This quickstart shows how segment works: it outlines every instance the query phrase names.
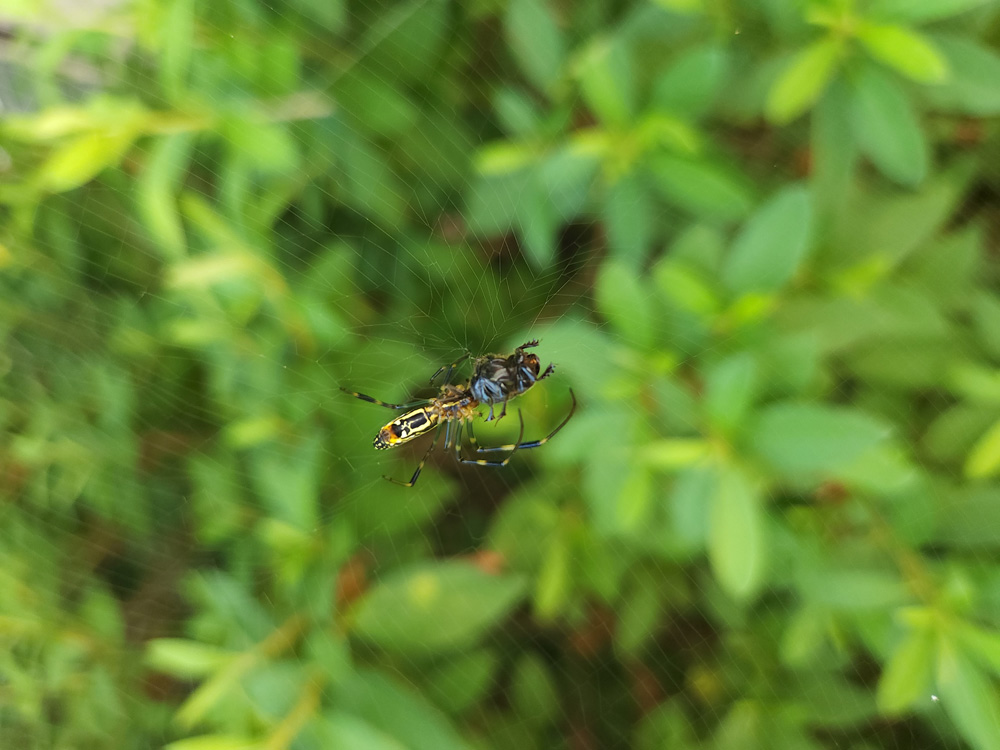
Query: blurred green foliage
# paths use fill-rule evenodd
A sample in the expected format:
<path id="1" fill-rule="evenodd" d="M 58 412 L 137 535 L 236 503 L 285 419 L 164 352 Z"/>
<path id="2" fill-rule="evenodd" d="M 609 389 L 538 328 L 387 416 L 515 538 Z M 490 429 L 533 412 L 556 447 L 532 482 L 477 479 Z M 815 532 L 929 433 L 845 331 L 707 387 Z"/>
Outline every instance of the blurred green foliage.
<path id="1" fill-rule="evenodd" d="M 0 747 L 262 749 L 640 748 L 766 749 L 1000 747 L 1000 268 L 996 251 L 1000 181 L 1000 8 L 987 0 L 849 0 L 721 2 L 714 0 L 503 0 L 348 3 L 341 0 L 144 0 L 135 3 L 51 4 L 24 0 L 4 9 L 0 65 L 0 426 Z M 507 350 L 534 336 L 558 372 L 518 401 L 534 438 L 563 418 L 573 387 L 581 409 L 554 441 L 499 470 L 464 467 L 437 453 L 412 491 L 381 481 L 411 471 L 425 448 L 375 454 L 370 439 L 388 413 L 340 394 L 341 384 L 392 400 L 425 393 L 426 376 L 464 351 Z M 515 419 L 479 436 L 485 445 L 516 439 Z"/>

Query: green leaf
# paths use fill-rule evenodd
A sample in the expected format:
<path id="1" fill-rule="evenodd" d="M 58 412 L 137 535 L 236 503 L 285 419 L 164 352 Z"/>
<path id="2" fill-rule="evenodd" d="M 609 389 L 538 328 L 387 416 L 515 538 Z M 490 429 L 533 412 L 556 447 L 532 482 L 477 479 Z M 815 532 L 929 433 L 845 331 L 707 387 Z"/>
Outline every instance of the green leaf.
<path id="1" fill-rule="evenodd" d="M 1000 747 L 1000 703 L 995 686 L 979 668 L 977 664 L 947 639 L 940 644 L 938 656 L 938 685 L 942 705 L 966 740 L 978 750 L 993 750 Z"/>
<path id="2" fill-rule="evenodd" d="M 712 426 L 728 434 L 740 428 L 750 410 L 757 392 L 758 372 L 757 364 L 753 356 L 744 351 L 726 358 L 709 369 L 705 379 L 705 403 L 707 415 Z"/>
<path id="3" fill-rule="evenodd" d="M 546 269 L 551 267 L 556 258 L 556 233 L 560 219 L 538 179 L 527 184 L 524 197 L 518 208 L 518 226 L 520 231 L 521 249 L 532 266 L 538 269 Z"/>
<path id="4" fill-rule="evenodd" d="M 598 308 L 602 314 L 626 340 L 641 348 L 647 348 L 653 344 L 656 332 L 652 312 L 652 292 L 635 271 L 617 261 L 609 261 L 602 266 L 597 277 L 595 293 Z"/>
<path id="5" fill-rule="evenodd" d="M 725 170 L 707 162 L 666 155 L 659 155 L 650 160 L 649 164 L 655 183 L 667 200 L 705 219 L 726 220 L 738 219 L 747 213 L 752 201 L 750 194 L 743 184 Z"/>
<path id="6" fill-rule="evenodd" d="M 888 714 L 901 714 L 920 700 L 926 700 L 931 692 L 935 663 L 935 634 L 925 629 L 915 629 L 910 631 L 886 663 L 877 687 L 877 700 L 880 710 Z"/>
<path id="7" fill-rule="evenodd" d="M 909 264 L 915 278 L 929 295 L 949 306 L 967 303 L 968 290 L 975 286 L 975 280 L 980 272 L 983 244 L 982 225 L 970 224 L 962 229 L 928 243 L 916 253 Z M 993 332 L 1000 343 L 1000 328 Z M 975 297 L 971 304 L 973 310 L 972 315 L 975 319 Z"/>
<path id="8" fill-rule="evenodd" d="M 809 249 L 812 225 L 812 212 L 808 190 L 798 184 L 786 187 L 754 213 L 737 238 L 723 270 L 723 280 L 733 291 L 741 293 L 776 290 L 792 278 Z"/>
<path id="9" fill-rule="evenodd" d="M 896 572 L 877 568 L 827 568 L 807 570 L 800 578 L 800 585 L 804 597 L 813 604 L 821 605 L 825 609 L 845 612 L 880 611 L 906 603 L 910 595 L 907 587 Z"/>
<path id="10" fill-rule="evenodd" d="M 1000 298 L 991 292 L 981 291 L 973 294 L 970 304 L 970 312 L 977 342 L 989 356 L 995 359 L 1000 359 Z M 980 254 L 981 243 L 977 237 L 976 246 L 976 255 Z"/>
<path id="11" fill-rule="evenodd" d="M 860 257 L 875 255 L 883 257 L 893 264 L 899 263 L 927 242 L 947 225 L 966 190 L 966 179 L 951 173 L 942 173 L 929 180 L 915 192 L 894 195 L 877 203 L 868 214 L 864 215 L 864 225 L 851 235 L 851 240 L 856 246 Z M 848 220 L 857 223 L 858 217 L 853 214 Z M 921 292 L 922 299 L 927 296 Z"/>
<path id="12" fill-rule="evenodd" d="M 482 700 L 491 687 L 500 662 L 499 656 L 489 650 L 478 650 L 467 654 L 461 654 L 441 665 L 437 665 L 426 674 L 428 694 L 436 704 L 453 714 L 460 713 Z"/>
<path id="13" fill-rule="evenodd" d="M 615 633 L 616 646 L 624 655 L 639 659 L 642 647 L 656 635 L 662 624 L 664 610 L 663 572 L 645 565 L 637 571 L 625 585 L 620 597 L 617 609 L 619 615 Z"/>
<path id="14" fill-rule="evenodd" d="M 112 132 L 91 132 L 75 137 L 60 145 L 42 166 L 37 175 L 39 186 L 44 190 L 55 193 L 67 191 L 87 183 L 104 170 L 118 164 L 139 134 L 138 129 L 128 128 L 127 124 Z"/>
<path id="15" fill-rule="evenodd" d="M 955 488 L 940 488 L 937 500 L 937 522 L 933 540 L 958 549 L 981 550 L 994 550 L 1000 547 L 1000 539 L 995 531 L 1000 521 L 1000 503 L 996 502 L 1000 486 L 995 483 L 979 483 Z"/>
<path id="16" fill-rule="evenodd" d="M 185 231 L 179 214 L 178 201 L 182 178 L 186 171 L 195 140 L 188 134 L 177 134 L 161 138 L 152 147 L 145 169 L 138 182 L 137 201 L 139 210 L 153 238 L 162 248 L 167 260 L 178 261 L 184 254 L 186 243 Z"/>
<path id="17" fill-rule="evenodd" d="M 955 633 L 961 644 L 964 651 L 988 668 L 993 671 L 995 676 L 1000 676 L 1000 633 L 994 630 L 987 630 L 968 622 L 962 622 L 956 629 Z"/>
<path id="18" fill-rule="evenodd" d="M 190 640 L 170 638 L 158 638 L 148 642 L 144 662 L 152 669 L 183 679 L 197 678 L 210 674 L 228 663 L 238 655 L 218 647 Z"/>
<path id="19" fill-rule="evenodd" d="M 338 107 L 352 118 L 366 134 L 396 137 L 415 125 L 419 117 L 417 108 L 404 93 L 389 80 L 359 68 L 350 71 L 338 80 L 334 89 Z"/>
<path id="20" fill-rule="evenodd" d="M 805 112 L 819 97 L 833 76 L 843 48 L 843 42 L 837 37 L 825 37 L 812 43 L 796 55 L 787 66 L 773 85 L 768 95 L 766 106 L 766 114 L 771 121 L 781 124 L 789 122 Z"/>
<path id="21" fill-rule="evenodd" d="M 393 738 L 408 750 L 471 750 L 470 746 L 463 738 L 445 715 L 409 686 L 373 669 L 361 669 L 354 677 L 335 687 L 336 706 L 363 720 L 383 734 Z M 471 614 L 463 609 L 447 613 L 449 617 Z M 377 748 L 395 748 L 391 745 L 372 745 Z M 352 750 L 357 746 L 346 745 Z"/>
<path id="22" fill-rule="evenodd" d="M 194 0 L 176 0 L 168 5 L 162 29 L 158 32 L 163 45 L 160 57 L 160 79 L 163 90 L 169 100 L 176 100 L 183 95 L 195 37 L 195 25 Z"/>
<path id="23" fill-rule="evenodd" d="M 321 740 L 321 746 L 330 750 L 407 750 L 409 746 L 399 740 L 362 719 L 342 711 L 332 711 L 320 720 L 313 722 L 316 734 Z"/>
<path id="24" fill-rule="evenodd" d="M 766 561 L 766 534 L 760 486 L 735 467 L 723 467 L 711 501 L 709 515 L 708 555 L 715 576 L 723 590 L 737 599 L 751 599 L 762 584 Z"/>
<path id="25" fill-rule="evenodd" d="M 225 138 L 238 156 L 246 159 L 257 169 L 271 173 L 288 173 L 298 168 L 298 153 L 296 143 L 285 127 L 268 123 L 256 122 L 252 119 L 244 117 L 238 118 L 233 117 L 226 121 L 224 129 Z"/>
<path id="26" fill-rule="evenodd" d="M 662 297 L 669 305 L 705 318 L 711 317 L 722 309 L 722 301 L 705 276 L 697 269 L 690 267 L 690 263 L 675 259 L 675 252 L 663 256 L 653 269 L 654 282 Z"/>
<path id="27" fill-rule="evenodd" d="M 905 186 L 915 186 L 924 180 L 929 167 L 929 148 L 919 121 L 904 91 L 886 74 L 872 67 L 864 67 L 854 79 L 851 100 L 851 118 L 854 134 L 863 151 L 887 177 Z"/>
<path id="28" fill-rule="evenodd" d="M 696 438 L 668 438 L 649 442 L 643 447 L 640 455 L 643 465 L 663 471 L 672 471 L 693 465 L 708 457 L 711 453 L 711 443 L 705 440 Z"/>
<path id="29" fill-rule="evenodd" d="M 262 664 L 245 675 L 241 681 L 244 696 L 252 706 L 256 715 L 267 721 L 278 721 L 294 709 L 297 698 L 309 684 L 306 662 L 286 659 Z"/>
<path id="30" fill-rule="evenodd" d="M 539 129 L 543 117 L 535 103 L 527 93 L 519 89 L 508 87 L 502 87 L 494 94 L 494 109 L 506 132 L 522 137 L 528 136 L 534 133 Z"/>
<path id="31" fill-rule="evenodd" d="M 250 473 L 259 496 L 274 518 L 285 521 L 299 530 L 305 532 L 315 529 L 319 523 L 317 514 L 318 510 L 320 477 L 323 452 L 322 439 L 318 434 L 313 434 L 295 445 L 279 448 L 269 444 L 253 451 L 253 459 L 250 463 Z"/>
<path id="32" fill-rule="evenodd" d="M 781 638 L 780 649 L 781 663 L 793 668 L 806 668 L 815 662 L 817 656 L 827 642 L 832 629 L 831 614 L 818 607 L 804 606 L 790 616 Z"/>
<path id="33" fill-rule="evenodd" d="M 824 217 L 831 217 L 845 215 L 844 205 L 851 195 L 850 189 L 854 178 L 858 159 L 858 145 L 851 131 L 849 113 L 849 88 L 842 77 L 833 83 L 814 111 L 811 123 L 812 128 L 810 142 L 812 157 L 812 172 L 810 176 L 810 183 L 817 212 Z"/>
<path id="34" fill-rule="evenodd" d="M 968 37 L 942 34 L 934 36 L 934 41 L 941 51 L 951 71 L 949 78 L 940 85 L 928 87 L 921 92 L 934 107 L 942 110 L 983 117 L 1000 115 L 1000 87 L 996 83 L 1000 78 L 1000 56 L 995 49 L 981 44 Z"/>
<path id="35" fill-rule="evenodd" d="M 921 444 L 924 453 L 935 462 L 961 464 L 974 444 L 999 416 L 996 411 L 982 406 L 960 403 L 943 411 L 927 425 Z M 1000 395 L 1000 379 L 995 385 Z"/>
<path id="36" fill-rule="evenodd" d="M 211 734 L 187 738 L 172 742 L 164 746 L 164 750 L 257 750 L 262 747 L 257 741 L 246 736 L 226 734 Z"/>
<path id="37" fill-rule="evenodd" d="M 926 23 L 951 17 L 979 7 L 992 0 L 875 0 L 869 7 L 868 12 L 869 16 L 919 24 Z"/>
<path id="38" fill-rule="evenodd" d="M 607 187 L 606 199 L 602 202 L 604 226 L 608 236 L 608 246 L 612 258 L 634 270 L 640 269 L 651 246 L 653 230 L 654 207 L 647 190 L 635 175 L 627 175 Z"/>
<path id="39" fill-rule="evenodd" d="M 598 160 L 593 156 L 570 147 L 555 150 L 541 161 L 538 167 L 539 188 L 546 202 L 552 207 L 555 217 L 561 222 L 575 218 L 583 209 L 591 186 L 599 166 Z"/>
<path id="40" fill-rule="evenodd" d="M 542 91 L 549 92 L 560 78 L 565 52 L 565 43 L 562 34 L 544 0 L 510 0 L 504 22 L 505 37 L 513 55 L 528 79 Z"/>
<path id="41" fill-rule="evenodd" d="M 525 581 L 520 575 L 493 576 L 468 563 L 462 562 L 421 563 L 395 571 L 366 594 L 357 605 L 354 632 L 387 650 L 412 653 L 448 651 L 473 644 L 512 610 L 525 593 Z"/>
<path id="42" fill-rule="evenodd" d="M 887 438 L 890 431 L 885 425 L 865 413 L 849 408 L 806 403 L 786 402 L 771 406 L 761 412 L 760 417 L 749 436 L 749 444 L 778 471 L 785 475 L 830 474 L 856 460 Z"/>
<path id="43" fill-rule="evenodd" d="M 699 550 L 706 544 L 709 526 L 709 510 L 716 494 L 719 481 L 717 472 L 705 465 L 686 470 L 678 476 L 668 500 L 672 534 L 681 547 L 687 550 Z"/>
<path id="44" fill-rule="evenodd" d="M 653 106 L 693 120 L 702 116 L 709 110 L 717 98 L 728 73 L 729 59 L 725 49 L 715 44 L 696 47 L 684 53 L 657 78 L 652 96 Z"/>
<path id="45" fill-rule="evenodd" d="M 533 597 L 534 612 L 537 618 L 543 621 L 552 620 L 561 613 L 569 600 L 573 585 L 571 565 L 570 545 L 566 534 L 560 530 L 553 533 L 540 564 Z"/>
<path id="46" fill-rule="evenodd" d="M 374 144 L 365 143 L 361 138 L 349 138 L 342 146 L 340 154 L 344 161 L 344 180 L 341 189 L 344 202 L 365 214 L 373 215 L 387 224 L 397 226 L 402 223 L 406 205 L 404 196 L 406 192 L 396 175 L 392 171 L 384 153 Z"/>
<path id="47" fill-rule="evenodd" d="M 956 394 L 977 404 L 993 407 L 1000 404 L 1000 371 L 993 368 L 957 358 L 955 362 L 949 362 L 948 373 L 948 386 Z M 980 326 L 990 321 L 976 321 Z"/>
<path id="48" fill-rule="evenodd" d="M 670 245 L 669 255 L 678 261 L 687 264 L 708 275 L 713 276 L 718 273 L 726 248 L 726 240 L 720 228 L 701 224 L 693 224 L 678 235 Z"/>
<path id="49" fill-rule="evenodd" d="M 947 79 L 948 73 L 948 66 L 942 55 L 930 41 L 918 33 L 906 27 L 886 24 L 862 23 L 857 30 L 857 36 L 875 58 L 913 80 L 923 83 L 940 83 Z"/>
<path id="50" fill-rule="evenodd" d="M 444 0 L 408 0 L 388 7 L 373 16 L 374 21 L 368 28 L 363 40 L 357 48 L 367 54 L 364 62 L 370 70 L 378 71 L 383 80 L 412 81 L 426 80 L 438 64 L 440 51 L 447 41 L 450 24 L 450 8 Z"/>
<path id="51" fill-rule="evenodd" d="M 529 653 L 518 660 L 512 675 L 510 692 L 514 709 L 521 720 L 532 725 L 538 725 L 548 723 L 561 715 L 558 690 L 549 669 L 539 657 Z"/>
<path id="52" fill-rule="evenodd" d="M 964 470 L 965 476 L 970 479 L 980 479 L 992 477 L 1000 471 L 1000 421 L 997 421 L 984 433 L 976 443 L 969 454 L 965 463 Z"/>
<path id="53" fill-rule="evenodd" d="M 598 40 L 590 45 L 576 65 L 576 73 L 584 99 L 591 110 L 605 125 L 622 127 L 630 121 L 634 108 L 634 75 L 627 49 L 617 40 Z"/>
<path id="54" fill-rule="evenodd" d="M 522 211 L 535 177 L 527 168 L 510 173 L 481 175 L 473 184 L 464 215 L 471 231 L 480 235 L 494 235 L 508 231 Z"/>
<path id="55" fill-rule="evenodd" d="M 290 5 L 312 20 L 317 22 L 327 31 L 334 33 L 341 32 L 348 18 L 345 0 L 291 0 Z"/>

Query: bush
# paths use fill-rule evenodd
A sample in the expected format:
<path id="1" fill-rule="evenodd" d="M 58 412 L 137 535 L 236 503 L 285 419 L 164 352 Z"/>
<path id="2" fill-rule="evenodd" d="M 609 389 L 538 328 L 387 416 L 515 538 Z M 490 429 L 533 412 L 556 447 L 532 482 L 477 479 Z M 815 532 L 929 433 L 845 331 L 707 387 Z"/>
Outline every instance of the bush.
<path id="1" fill-rule="evenodd" d="M 59 17 L 43 2 L 8 10 L 0 128 L 0 330 L 3 336 L 0 574 L 0 743 L 5 747 L 228 749 L 239 748 L 855 748 L 1000 747 L 1000 295 L 996 249 L 1000 87 L 998 3 L 976 0 L 713 3 L 703 0 L 406 2 L 149 0 L 135 5 L 98 3 Z M 437 447 L 411 490 L 381 480 L 410 477 L 431 439 L 388 453 L 371 450 L 371 437 L 391 413 L 341 393 L 357 390 L 394 402 L 436 394 L 425 378 L 463 353 L 508 352 L 533 338 L 556 373 L 511 403 L 508 418 L 478 425 L 479 444 L 492 447 L 524 440 L 546 436 L 580 402 L 563 431 L 537 450 L 518 449 L 505 469 L 460 465 Z"/>

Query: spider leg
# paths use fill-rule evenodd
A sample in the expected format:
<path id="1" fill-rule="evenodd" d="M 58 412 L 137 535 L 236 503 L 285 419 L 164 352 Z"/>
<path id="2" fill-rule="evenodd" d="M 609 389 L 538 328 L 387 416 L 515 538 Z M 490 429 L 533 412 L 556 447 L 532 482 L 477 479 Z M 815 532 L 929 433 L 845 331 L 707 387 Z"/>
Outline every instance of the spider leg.
<path id="1" fill-rule="evenodd" d="M 517 350 L 522 350 L 530 348 L 536 348 L 539 344 L 539 339 L 533 339 L 517 347 Z"/>
<path id="2" fill-rule="evenodd" d="M 471 464 L 481 466 L 491 466 L 498 467 L 507 465 L 516 451 L 521 445 L 521 440 L 523 439 L 524 429 L 523 414 L 518 410 L 520 422 L 520 431 L 518 441 L 515 443 L 504 447 L 510 451 L 508 455 L 501 461 L 491 461 L 483 459 L 466 459 L 461 456 L 461 441 L 459 440 L 455 446 L 455 457 L 458 462 L 465 464 Z M 472 446 L 476 448 L 477 452 L 494 449 L 483 449 L 479 447 L 473 432 L 472 421 L 468 422 L 469 441 Z M 461 425 L 459 425 L 459 436 L 461 432 Z"/>
<path id="3" fill-rule="evenodd" d="M 577 404 L 574 392 L 570 389 L 572 404 L 570 411 L 560 424 L 554 429 L 548 435 L 541 439 L 527 442 L 519 442 L 515 444 L 509 444 L 493 447 L 476 447 L 477 453 L 498 452 L 500 451 L 520 449 L 519 450 L 537 448 L 546 443 L 554 437 L 568 422 L 575 412 Z"/>
<path id="4" fill-rule="evenodd" d="M 455 372 L 460 364 L 472 356 L 470 352 L 467 352 L 451 364 L 443 366 L 437 370 L 428 383 L 433 384 L 438 377 L 447 370 L 446 376 L 442 382 L 442 384 L 450 384 Z"/>
<path id="5" fill-rule="evenodd" d="M 383 474 L 383 478 L 396 485 L 407 487 L 413 487 L 415 484 L 429 456 L 434 449 L 442 432 L 438 429 L 430 446 L 423 456 L 412 476 L 408 482 L 403 482 Z M 450 430 L 451 424 L 449 421 L 446 426 L 446 445 L 450 435 Z"/>
<path id="6" fill-rule="evenodd" d="M 395 410 L 403 410 L 412 408 L 429 403 L 429 399 L 421 399 L 401 404 L 393 404 L 382 401 L 362 393 L 350 391 L 342 387 L 339 389 L 355 398 L 387 408 Z"/>
<path id="7" fill-rule="evenodd" d="M 550 363 L 542 373 L 537 377 L 536 381 L 546 378 L 554 373 L 555 367 L 554 363 Z"/>

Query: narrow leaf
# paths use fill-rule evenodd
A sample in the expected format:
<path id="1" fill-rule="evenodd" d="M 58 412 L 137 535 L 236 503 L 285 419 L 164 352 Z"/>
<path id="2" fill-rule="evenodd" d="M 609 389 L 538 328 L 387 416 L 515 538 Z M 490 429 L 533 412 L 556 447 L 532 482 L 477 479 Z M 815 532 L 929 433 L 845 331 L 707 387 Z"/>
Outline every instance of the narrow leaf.
<path id="1" fill-rule="evenodd" d="M 739 218 L 745 214 L 751 205 L 750 194 L 740 181 L 731 176 L 727 171 L 707 162 L 666 155 L 660 155 L 650 162 L 650 166 L 657 186 L 668 200 L 705 219 L 728 220 Z"/>
<path id="2" fill-rule="evenodd" d="M 763 411 L 750 436 L 751 444 L 759 454 L 781 473 L 791 475 L 834 472 L 860 457 L 888 437 L 890 431 L 881 423 L 863 412 L 846 408 L 815 404 L 790 402 L 776 404 Z"/>
<path id="3" fill-rule="evenodd" d="M 225 665 L 234 658 L 235 654 L 211 645 L 189 640 L 173 638 L 159 638 L 148 642 L 145 663 L 151 668 L 173 676 L 186 679 L 202 677 Z"/>
<path id="4" fill-rule="evenodd" d="M 915 81 L 923 83 L 939 83 L 945 80 L 948 74 L 948 67 L 944 58 L 932 43 L 923 36 L 909 28 L 895 25 L 866 23 L 861 25 L 857 32 L 857 36 L 875 58 Z"/>
<path id="5" fill-rule="evenodd" d="M 934 106 L 940 109 L 976 116 L 995 116 L 1000 113 L 1000 86 L 996 85 L 1000 78 L 1000 56 L 995 49 L 983 45 L 969 37 L 953 35 L 936 35 L 933 40 L 944 56 L 952 73 L 941 85 L 929 87 L 922 92 Z"/>
<path id="6" fill-rule="evenodd" d="M 649 250 L 652 238 L 654 209 L 647 190 L 634 175 L 627 175 L 608 187 L 605 199 L 602 203 L 604 224 L 608 237 L 609 250 L 612 257 L 633 269 L 640 268 Z"/>
<path id="7" fill-rule="evenodd" d="M 729 61 L 724 49 L 714 44 L 697 47 L 684 54 L 669 67 L 656 81 L 653 96 L 654 106 L 691 119 L 698 118 L 708 111 L 716 99 L 728 73 Z"/>
<path id="8" fill-rule="evenodd" d="M 964 470 L 966 477 L 973 479 L 979 479 L 991 477 L 1000 472 L 1000 421 L 996 421 L 980 438 L 973 447 L 969 454 L 965 463 Z"/>
<path id="9" fill-rule="evenodd" d="M 892 655 L 886 665 L 878 684 L 877 699 L 880 709 L 887 714 L 898 714 L 904 712 L 921 699 L 926 700 L 931 691 L 935 662 L 935 638 L 933 633 L 925 629 L 915 629 L 908 634 Z"/>
<path id="10" fill-rule="evenodd" d="M 853 81 L 851 116 L 853 131 L 864 152 L 887 177 L 905 186 L 915 186 L 925 179 L 929 165 L 929 148 L 919 121 L 905 93 L 888 75 L 872 67 L 863 69 Z"/>
<path id="11" fill-rule="evenodd" d="M 795 56 L 782 73 L 770 90 L 766 105 L 766 114 L 769 119 L 779 124 L 789 122 L 807 110 L 818 98 L 830 80 L 834 72 L 843 47 L 842 41 L 835 37 L 824 37 L 808 46 Z"/>
<path id="12" fill-rule="evenodd" d="M 565 44 L 562 34 L 544 0 L 510 0 L 505 18 L 505 37 L 513 54 L 528 79 L 543 91 L 549 91 L 559 79 L 565 52 Z"/>
<path id="13" fill-rule="evenodd" d="M 212 734 L 186 738 L 172 742 L 164 746 L 164 750 L 262 750 L 260 743 L 246 736 L 223 734 Z"/>
<path id="14" fill-rule="evenodd" d="M 621 335 L 638 346 L 647 347 L 653 343 L 655 332 L 651 301 L 652 294 L 647 283 L 634 270 L 617 261 L 608 261 L 601 267 L 596 284 L 596 294 L 597 306 L 603 315 Z"/>
<path id="15" fill-rule="evenodd" d="M 1000 747 L 1000 703 L 995 686 L 979 668 L 978 664 L 949 641 L 944 641 L 939 648 L 938 675 L 941 703 L 963 736 L 978 750 L 994 750 Z"/>
<path id="16" fill-rule="evenodd" d="M 520 576 L 496 576 L 487 574 L 477 567 L 465 562 L 444 562 L 416 565 L 396 571 L 367 593 L 358 605 L 355 632 L 385 649 L 402 652 L 427 652 L 444 651 L 470 645 L 509 613 L 525 593 L 525 582 Z"/>
<path id="17" fill-rule="evenodd" d="M 724 467 L 711 502 L 709 526 L 708 552 L 713 571 L 721 587 L 734 598 L 747 599 L 754 595 L 762 582 L 766 556 L 765 529 L 760 488 L 741 471 L 733 467 Z"/>
<path id="18" fill-rule="evenodd" d="M 868 13 L 874 17 L 919 24 L 931 22 L 961 14 L 992 1 L 990 0 L 875 0 L 869 8 Z"/>
<path id="19" fill-rule="evenodd" d="M 589 107 L 604 124 L 622 127 L 629 121 L 634 107 L 632 90 L 634 77 L 627 49 L 619 41 L 599 40 L 588 48 L 578 63 L 576 72 L 583 96 Z"/>
<path id="20" fill-rule="evenodd" d="M 793 185 L 783 189 L 752 216 L 736 240 L 723 272 L 723 280 L 730 289 L 742 293 L 757 291 L 774 291 L 791 279 L 809 249 L 812 221 L 812 211 L 808 191 L 803 186 Z"/>
<path id="21" fill-rule="evenodd" d="M 729 433 L 739 428 L 750 409 L 757 391 L 757 365 L 754 359 L 749 353 L 744 351 L 726 358 L 709 369 L 706 377 L 705 396 L 706 411 L 711 424 L 718 429 Z"/>
<path id="22" fill-rule="evenodd" d="M 371 669 L 359 669 L 351 678 L 338 686 L 334 705 L 378 730 L 379 734 L 393 738 L 399 743 L 399 747 L 411 750 L 471 750 L 471 746 L 460 734 L 449 718 L 404 680 L 390 678 L 385 672 Z M 397 746 L 383 741 L 372 745 L 373 750 L 395 750 Z M 441 625 L 447 626 L 448 617 L 465 614 L 459 610 L 447 614 Z M 359 746 L 351 744 L 341 744 L 336 749 L 356 750 Z"/>

